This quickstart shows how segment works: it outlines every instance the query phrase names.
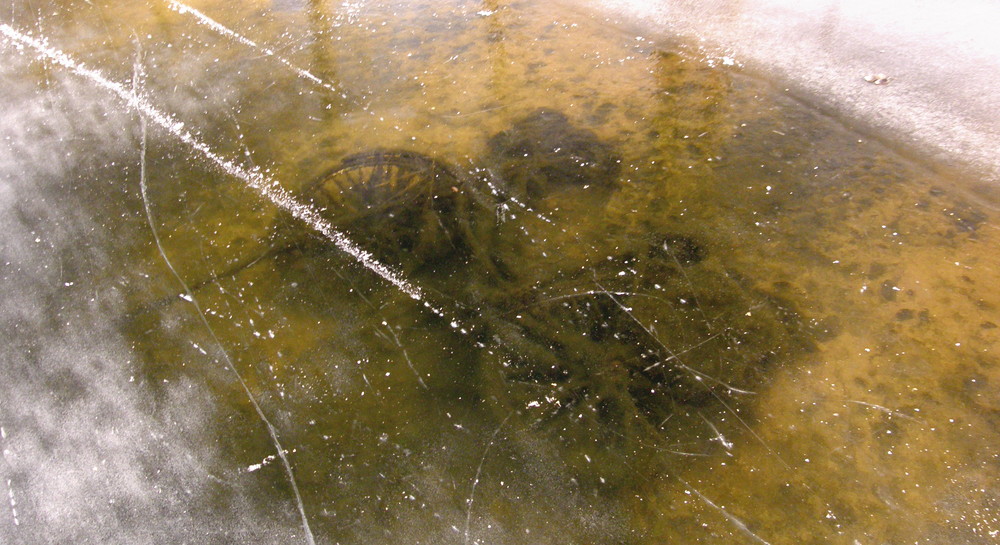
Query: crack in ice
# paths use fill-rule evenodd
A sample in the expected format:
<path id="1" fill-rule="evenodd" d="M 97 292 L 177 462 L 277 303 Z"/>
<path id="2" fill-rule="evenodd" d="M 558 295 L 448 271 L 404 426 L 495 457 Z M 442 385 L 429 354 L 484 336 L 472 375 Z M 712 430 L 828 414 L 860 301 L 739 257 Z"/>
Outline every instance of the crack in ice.
<path id="1" fill-rule="evenodd" d="M 766 545 L 771 545 L 770 543 L 751 531 L 743 521 L 730 513 L 723 508 L 712 501 L 691 485 L 685 480 L 678 477 L 678 480 L 691 490 L 694 494 L 707 504 L 718 511 L 734 526 L 746 535 L 759 543 Z"/>
<path id="2" fill-rule="evenodd" d="M 315 540 L 310 528 L 303 501 L 290 463 L 287 458 L 285 450 L 279 440 L 276 429 L 269 420 L 229 355 L 224 346 L 207 320 L 205 313 L 186 283 L 178 273 L 167 255 L 155 226 L 147 193 L 146 174 L 147 127 L 146 117 L 141 115 L 140 120 L 141 135 L 140 158 L 140 188 L 145 214 L 157 248 L 162 258 L 173 275 L 183 288 L 185 297 L 194 307 L 202 323 L 221 352 L 227 364 L 226 366 L 234 375 L 258 416 L 266 428 L 283 466 L 292 488 L 306 541 L 310 545 L 315 545 Z M 132 95 L 137 99 L 141 99 L 138 88 L 144 76 L 138 53 L 135 59 Z"/>
<path id="3" fill-rule="evenodd" d="M 254 41 L 221 24 L 195 8 L 174 0 L 170 0 L 168 4 L 170 8 L 181 14 L 189 14 L 193 16 L 201 23 L 221 35 L 228 37 L 265 55 L 273 58 L 294 72 L 301 77 L 310 81 L 331 91 L 336 92 L 336 87 L 308 71 L 297 66 L 285 58 L 276 54 L 272 49 L 258 44 Z M 342 95 L 345 99 L 347 95 Z"/>
<path id="4" fill-rule="evenodd" d="M 354 258 L 358 263 L 399 289 L 414 300 L 422 302 L 424 307 L 442 317 L 447 315 L 442 309 L 425 300 L 421 289 L 408 281 L 391 268 L 377 260 L 371 253 L 357 245 L 353 240 L 322 218 L 318 210 L 297 200 L 275 180 L 256 167 L 247 169 L 216 153 L 205 143 L 185 128 L 184 123 L 159 110 L 147 100 L 117 82 L 107 79 L 100 71 L 89 68 L 58 49 L 49 46 L 46 41 L 21 32 L 7 24 L 0 24 L 0 33 L 19 49 L 30 47 L 42 57 L 66 68 L 116 95 L 131 108 L 189 146 L 225 173 L 243 181 L 248 188 L 255 190 L 258 194 L 305 223 L 328 239 L 339 249 Z"/>
<path id="5" fill-rule="evenodd" d="M 503 420 L 493 432 L 489 442 L 484 450 L 482 457 L 478 465 L 477 470 L 471 488 L 469 497 L 467 501 L 467 508 L 465 525 L 464 530 L 464 544 L 469 545 L 470 537 L 470 529 L 475 492 L 480 480 L 481 472 L 490 450 L 494 444 L 497 436 L 503 427 L 513 414 L 510 414 Z"/>

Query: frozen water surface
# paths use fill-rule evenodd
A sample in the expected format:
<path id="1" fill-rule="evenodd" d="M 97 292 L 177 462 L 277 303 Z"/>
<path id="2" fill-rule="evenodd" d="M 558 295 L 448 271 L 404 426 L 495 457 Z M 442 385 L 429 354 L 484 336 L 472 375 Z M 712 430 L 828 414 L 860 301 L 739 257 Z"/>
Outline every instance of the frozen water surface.
<path id="1" fill-rule="evenodd" d="M 804 543 L 985 543 L 997 538 L 998 417 L 996 204 L 972 176 L 918 161 L 792 98 L 730 59 L 704 59 L 685 40 L 644 37 L 547 2 L 501 2 L 125 2 L 80 0 L 43 4 L 18 1 L 0 11 L 2 329 L 0 532 L 5 543 Z"/>

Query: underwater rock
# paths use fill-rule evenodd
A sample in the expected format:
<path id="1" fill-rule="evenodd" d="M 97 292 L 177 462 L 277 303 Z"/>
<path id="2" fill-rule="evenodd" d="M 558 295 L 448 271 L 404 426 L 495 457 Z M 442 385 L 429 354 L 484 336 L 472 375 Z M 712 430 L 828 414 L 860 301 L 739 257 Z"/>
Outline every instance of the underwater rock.
<path id="1" fill-rule="evenodd" d="M 616 181 L 620 168 L 620 159 L 611 146 L 602 141 L 591 131 L 575 127 L 563 113 L 554 110 L 542 108 L 517 121 L 512 127 L 491 137 L 488 143 L 492 158 L 504 180 L 512 187 L 530 196 L 540 196 L 554 188 L 570 186 L 607 186 Z"/>

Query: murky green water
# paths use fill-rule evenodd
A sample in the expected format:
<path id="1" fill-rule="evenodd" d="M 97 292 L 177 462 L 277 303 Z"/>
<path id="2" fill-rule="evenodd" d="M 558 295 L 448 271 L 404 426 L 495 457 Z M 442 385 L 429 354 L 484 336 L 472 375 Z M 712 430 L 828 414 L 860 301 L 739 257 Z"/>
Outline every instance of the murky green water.
<path id="1" fill-rule="evenodd" d="M 684 41 L 642 37 L 574 9 L 533 2 L 287 3 L 163 3 L 61 2 L 44 8 L 18 3 L 2 15 L 11 29 L 2 50 L 13 118 L 9 149 L 66 149 L 62 164 L 29 164 L 34 185 L 11 181 L 23 225 L 58 233 L 59 288 L 48 298 L 53 322 L 77 308 L 107 316 L 128 347 L 125 378 L 140 407 L 188 450 L 172 471 L 187 475 L 186 506 L 224 521 L 208 540 L 308 540 L 324 543 L 807 543 L 979 543 L 996 537 L 998 380 L 995 202 L 971 178 L 930 168 L 783 93 L 781 86 L 749 75 L 725 59 L 703 59 Z M 96 79 L 28 38 L 27 31 L 147 101 L 141 116 Z M 116 516 L 130 525 L 171 516 L 156 500 L 126 502 Z M 75 397 L 83 367 L 46 381 L 57 396 Z M 66 522 L 33 499 L 20 517 Z M 167 460 L 145 452 L 136 461 L 151 480 Z M 169 128 L 157 112 L 175 116 L 185 128 Z M 18 494 L 32 497 L 31 478 L 22 477 Z M 281 188 L 309 213 L 287 206 Z M 122 487 L 142 497 L 143 480 Z"/>

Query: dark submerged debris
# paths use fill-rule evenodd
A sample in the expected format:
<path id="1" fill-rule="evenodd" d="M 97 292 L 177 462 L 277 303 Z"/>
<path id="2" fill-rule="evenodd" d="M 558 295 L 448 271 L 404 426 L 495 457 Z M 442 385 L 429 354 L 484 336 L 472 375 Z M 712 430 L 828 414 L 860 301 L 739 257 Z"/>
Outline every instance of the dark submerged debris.
<path id="1" fill-rule="evenodd" d="M 959 232 L 970 233 L 977 231 L 981 224 L 985 222 L 987 218 L 983 213 L 970 206 L 963 203 L 957 203 L 954 207 L 943 209 L 944 215 L 951 219 L 953 223 Z"/>
<path id="2" fill-rule="evenodd" d="M 449 294 L 467 312 L 461 321 L 474 326 L 476 341 L 490 348 L 481 353 L 479 390 L 505 417 L 513 412 L 533 423 L 542 434 L 554 429 L 561 444 L 571 449 L 587 449 L 596 440 L 612 441 L 626 449 L 636 449 L 635 440 L 658 441 L 660 423 L 679 414 L 689 415 L 759 385 L 771 362 L 808 347 L 799 315 L 709 258 L 705 246 L 694 237 L 676 232 L 637 238 L 623 245 L 617 254 L 539 284 L 520 272 L 530 265 L 515 241 L 497 241 L 495 209 L 481 200 L 474 187 L 441 161 L 410 151 L 380 150 L 347 157 L 338 168 L 307 188 L 308 195 L 324 207 L 334 224 L 365 240 L 377 259 L 400 264 L 424 285 L 435 285 L 441 262 L 450 260 L 465 280 L 449 279 Z M 618 167 L 609 149 L 590 132 L 573 128 L 562 113 L 541 109 L 493 138 L 490 145 L 503 161 L 504 183 L 532 189 L 536 195 L 550 187 L 607 182 Z M 566 429 L 564 416 L 575 424 Z"/>
<path id="3" fill-rule="evenodd" d="M 420 153 L 406 150 L 375 150 L 348 156 L 335 169 L 304 189 L 310 199 L 324 210 L 324 215 L 333 225 L 358 237 L 378 259 L 408 271 L 430 266 L 436 267 L 450 261 L 465 263 L 477 253 L 476 246 L 487 236 L 480 232 L 482 227 L 489 227 L 493 211 L 457 172 L 442 161 Z"/>
<path id="4" fill-rule="evenodd" d="M 634 461 L 647 446 L 678 440 L 675 433 L 663 430 L 662 422 L 671 421 L 670 430 L 704 427 L 698 414 L 731 405 L 763 384 L 772 363 L 814 347 L 801 318 L 774 295 L 755 290 L 748 282 L 727 272 L 718 262 L 708 259 L 702 246 L 689 237 L 666 234 L 580 269 L 578 273 L 560 277 L 519 297 L 502 297 L 480 308 L 488 309 L 482 318 L 501 354 L 501 369 L 492 360 L 483 365 L 482 396 L 493 400 L 500 414 L 517 414 L 540 435 L 548 436 L 564 450 L 560 456 L 570 465 L 580 459 L 594 460 L 601 467 L 617 467 L 615 460 L 624 456 Z M 621 475 L 604 474 L 601 486 L 630 479 L 626 471 Z M 577 480 L 594 476 L 582 465 Z"/>
<path id="5" fill-rule="evenodd" d="M 986 216 L 983 212 L 967 202 L 961 200 L 957 200 L 949 203 L 941 203 L 942 207 L 941 210 L 944 215 L 951 220 L 959 233 L 975 233 L 986 220 Z M 936 198 L 946 197 L 949 194 L 944 190 L 937 187 L 933 187 L 927 192 L 931 197 Z M 931 203 L 924 202 L 925 207 Z"/>
<path id="6" fill-rule="evenodd" d="M 562 458 L 621 456 L 667 439 L 661 424 L 670 419 L 677 428 L 685 418 L 697 429 L 704 425 L 699 413 L 759 386 L 771 363 L 810 346 L 799 316 L 775 296 L 755 290 L 750 282 L 726 270 L 695 237 L 675 232 L 643 237 L 624 237 L 617 253 L 538 284 L 527 271 L 533 265 L 517 241 L 497 239 L 496 205 L 445 162 L 408 150 L 376 150 L 348 156 L 331 172 L 304 188 L 304 195 L 323 208 L 326 219 L 368 247 L 376 259 L 405 271 L 422 285 L 447 293 L 461 310 L 456 315 L 475 332 L 472 342 L 487 349 L 470 354 L 478 373 L 476 391 L 506 418 L 512 414 L 562 446 Z M 590 132 L 573 128 L 561 113 L 541 109 L 490 141 L 505 159 L 505 172 L 539 191 L 552 186 L 606 181 L 618 168 L 609 149 Z M 555 135 L 595 161 L 591 167 L 581 167 L 580 156 L 548 151 L 527 133 Z M 322 284 L 321 263 L 301 258 L 321 253 L 283 252 L 290 275 L 304 266 L 316 269 L 303 277 Z M 594 450 L 595 443 L 616 448 Z"/>
<path id="7" fill-rule="evenodd" d="M 611 146 L 602 141 L 591 131 L 574 126 L 564 114 L 555 110 L 541 108 L 514 123 L 512 127 L 496 134 L 488 142 L 491 155 L 499 170 L 500 175 L 514 188 L 530 196 L 540 196 L 553 188 L 572 186 L 605 186 L 615 183 L 620 169 L 620 159 Z"/>

